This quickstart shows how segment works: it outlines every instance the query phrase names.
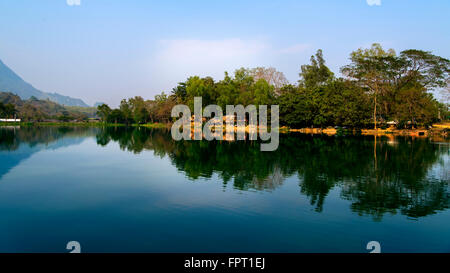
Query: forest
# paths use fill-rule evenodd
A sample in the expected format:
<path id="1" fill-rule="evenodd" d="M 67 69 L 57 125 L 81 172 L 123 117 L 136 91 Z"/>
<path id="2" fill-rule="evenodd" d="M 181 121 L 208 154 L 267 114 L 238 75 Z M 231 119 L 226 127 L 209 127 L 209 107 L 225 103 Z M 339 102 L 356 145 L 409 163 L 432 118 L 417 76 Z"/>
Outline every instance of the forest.
<path id="1" fill-rule="evenodd" d="M 48 99 L 42 100 L 32 97 L 26 100 L 21 99 L 19 96 L 8 92 L 0 92 L 0 118 L 20 118 L 21 120 L 26 122 L 31 121 L 37 122 L 48 121 L 65 122 L 70 121 L 85 121 L 96 116 L 96 109 L 92 107 L 69 106 L 61 105 Z"/>
<path id="2" fill-rule="evenodd" d="M 290 84 L 283 73 L 271 68 L 260 67 L 252 69 L 240 68 L 230 75 L 226 72 L 223 80 L 217 81 L 210 77 L 193 76 L 180 83 L 167 95 L 164 91 L 153 100 L 146 100 L 138 96 L 127 100 L 123 99 L 117 109 L 112 109 L 106 104 L 98 106 L 98 115 L 104 122 L 115 123 L 171 123 L 171 108 L 179 103 L 193 107 L 193 97 L 202 96 L 203 106 L 215 104 L 225 109 L 225 105 L 280 105 L 280 124 L 292 128 L 342 126 L 353 128 L 374 128 L 386 126 L 386 122 L 395 122 L 398 128 L 412 127 L 416 126 L 425 127 L 437 122 L 449 119 L 448 101 L 450 61 L 426 51 L 410 49 L 397 54 L 393 49 L 385 50 L 378 44 L 373 44 L 370 48 L 356 50 L 350 54 L 350 63 L 341 68 L 342 77 L 337 77 L 327 66 L 321 49 L 311 58 L 310 63 L 300 67 L 299 79 L 296 84 Z M 445 102 L 439 102 L 431 93 L 439 89 Z"/>
<path id="3" fill-rule="evenodd" d="M 353 51 L 350 55 L 350 63 L 341 67 L 340 76 L 336 76 L 327 66 L 321 49 L 311 58 L 309 64 L 301 65 L 298 82 L 294 84 L 290 83 L 282 73 L 271 67 L 243 68 L 238 69 L 231 75 L 226 71 L 223 80 L 217 81 L 210 77 L 193 76 L 180 83 L 169 92 L 156 95 L 153 100 L 146 100 L 139 96 L 122 100 L 116 110 L 104 103 L 96 108 L 69 107 L 45 100 L 31 99 L 24 101 L 12 94 L 0 93 L 0 117 L 18 117 L 25 121 L 41 121 L 50 119 L 64 121 L 85 121 L 96 114 L 104 123 L 127 124 L 170 123 L 174 120 L 171 116 L 171 109 L 178 104 L 185 104 L 193 108 L 194 97 L 202 97 L 204 107 L 213 104 L 218 105 L 224 109 L 226 105 L 279 105 L 280 113 L 279 124 L 292 128 L 323 128 L 331 126 L 339 126 L 353 128 L 381 128 L 393 123 L 399 128 L 421 127 L 426 128 L 434 123 L 449 120 L 449 99 L 450 95 L 449 82 L 450 61 L 426 51 L 412 49 L 403 51 L 398 54 L 392 49 L 385 50 L 378 44 L 373 44 L 370 48 Z M 434 96 L 437 92 L 441 94 L 438 101 Z"/>

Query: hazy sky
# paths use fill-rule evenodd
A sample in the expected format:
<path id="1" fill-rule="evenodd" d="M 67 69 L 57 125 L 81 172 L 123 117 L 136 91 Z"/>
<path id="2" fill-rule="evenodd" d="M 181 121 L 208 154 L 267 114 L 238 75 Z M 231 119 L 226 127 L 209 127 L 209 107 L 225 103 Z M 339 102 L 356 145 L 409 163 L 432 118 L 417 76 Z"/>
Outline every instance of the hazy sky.
<path id="1" fill-rule="evenodd" d="M 132 0 L 0 0 L 0 59 L 22 77 L 37 88 L 47 92 L 55 92 L 83 99 L 88 105 L 100 100 L 115 106 L 123 98 L 139 95 L 147 99 L 162 91 L 169 93 L 176 84 L 191 75 L 210 76 L 218 80 L 222 79 L 224 71 L 233 71 L 240 67 L 272 66 L 283 72 L 292 83 L 297 82 L 300 65 L 307 63 L 311 55 L 319 48 L 323 49 L 327 63 L 334 72 L 338 72 L 340 66 L 348 63 L 349 52 L 360 47 L 367 47 L 374 42 L 379 42 L 385 47 L 399 51 L 410 48 L 428 50 L 445 58 L 450 58 L 450 0 L 313 0 L 305 1 L 227 0 L 154 1 Z"/>

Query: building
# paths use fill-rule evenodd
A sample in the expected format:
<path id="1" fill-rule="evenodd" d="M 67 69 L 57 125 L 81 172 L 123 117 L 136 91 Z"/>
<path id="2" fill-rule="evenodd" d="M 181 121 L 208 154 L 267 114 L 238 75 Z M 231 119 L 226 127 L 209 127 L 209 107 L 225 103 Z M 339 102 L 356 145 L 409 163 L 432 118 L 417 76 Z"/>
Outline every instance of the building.
<path id="1" fill-rule="evenodd" d="M 21 122 L 21 119 L 1 119 L 0 117 L 0 122 Z"/>

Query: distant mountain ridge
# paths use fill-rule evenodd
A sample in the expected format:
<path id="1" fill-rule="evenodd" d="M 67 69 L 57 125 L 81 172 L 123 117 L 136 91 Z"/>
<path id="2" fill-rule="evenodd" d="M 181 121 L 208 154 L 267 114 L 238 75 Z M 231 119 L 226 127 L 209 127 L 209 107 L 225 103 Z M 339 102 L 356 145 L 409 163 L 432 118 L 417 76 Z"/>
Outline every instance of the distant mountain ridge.
<path id="1" fill-rule="evenodd" d="M 46 99 L 44 100 L 40 100 L 33 97 L 24 101 L 17 95 L 10 93 L 0 92 L 0 102 L 4 105 L 12 104 L 15 108 L 17 117 L 25 121 L 36 121 L 55 120 L 63 117 L 67 120 L 85 120 L 96 116 L 97 109 L 93 107 L 85 107 L 62 105 Z"/>
<path id="2" fill-rule="evenodd" d="M 89 107 L 83 100 L 66 96 L 56 93 L 47 93 L 39 90 L 35 88 L 30 84 L 25 81 L 7 66 L 0 60 L 0 92 L 10 92 L 16 94 L 20 97 L 25 100 L 30 98 L 33 96 L 39 99 L 48 99 L 59 104 L 68 106 L 72 106 Z"/>

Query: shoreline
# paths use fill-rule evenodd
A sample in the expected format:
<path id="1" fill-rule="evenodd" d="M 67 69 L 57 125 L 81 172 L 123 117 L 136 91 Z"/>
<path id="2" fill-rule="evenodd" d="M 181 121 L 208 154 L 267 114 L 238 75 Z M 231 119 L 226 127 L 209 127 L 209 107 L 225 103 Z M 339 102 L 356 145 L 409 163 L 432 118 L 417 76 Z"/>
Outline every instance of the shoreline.
<path id="1" fill-rule="evenodd" d="M 168 124 L 159 123 L 141 124 L 129 124 L 129 125 L 117 123 L 112 123 L 90 122 L 0 122 L 0 127 L 7 126 L 25 126 L 30 127 L 34 126 L 38 127 L 41 126 L 70 127 L 68 126 L 77 127 L 138 127 L 159 128 L 165 128 L 169 126 Z"/>
<path id="2" fill-rule="evenodd" d="M 438 136 L 446 138 L 449 137 L 450 123 L 434 124 L 431 129 L 397 129 L 393 128 L 381 129 L 346 129 L 338 128 L 340 129 L 330 128 L 304 128 L 296 129 L 298 128 L 280 127 L 280 133 L 288 133 L 290 132 L 308 134 L 325 134 L 330 136 L 337 135 L 355 134 L 381 136 L 402 136 L 425 137 Z M 158 128 L 170 128 L 171 123 L 159 123 L 137 124 L 128 124 L 130 125 L 112 123 L 90 122 L 0 122 L 0 127 L 9 126 L 26 126 L 30 127 L 35 126 L 56 126 L 67 127 L 71 126 L 76 127 L 135 127 Z"/>
<path id="3" fill-rule="evenodd" d="M 376 129 L 378 130 L 372 129 L 330 129 L 311 128 L 293 129 L 289 128 L 288 131 L 291 132 L 296 132 L 308 134 L 322 134 L 331 135 L 350 134 L 373 135 L 381 136 L 383 135 L 406 136 L 423 137 L 427 137 L 436 135 L 443 136 L 448 136 L 448 132 L 444 130 L 439 130 L 434 128 L 430 129 Z"/>

